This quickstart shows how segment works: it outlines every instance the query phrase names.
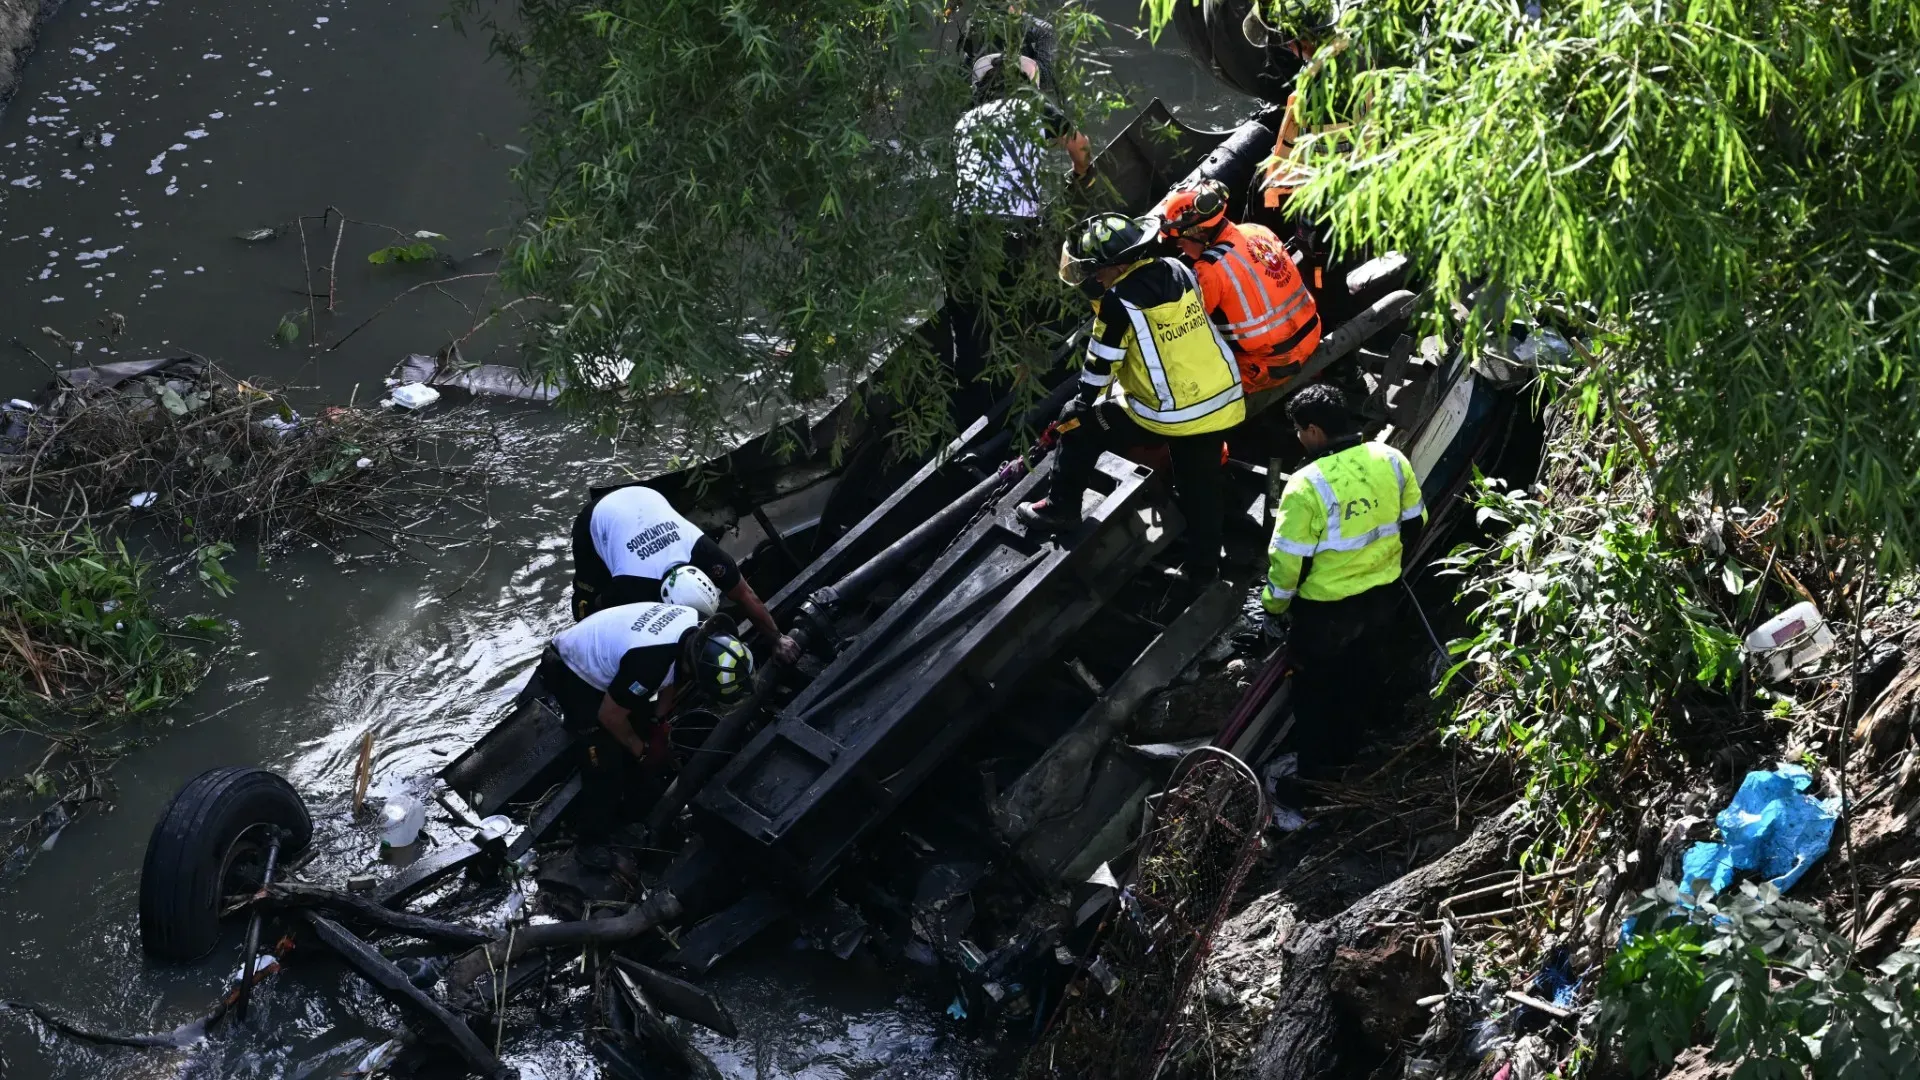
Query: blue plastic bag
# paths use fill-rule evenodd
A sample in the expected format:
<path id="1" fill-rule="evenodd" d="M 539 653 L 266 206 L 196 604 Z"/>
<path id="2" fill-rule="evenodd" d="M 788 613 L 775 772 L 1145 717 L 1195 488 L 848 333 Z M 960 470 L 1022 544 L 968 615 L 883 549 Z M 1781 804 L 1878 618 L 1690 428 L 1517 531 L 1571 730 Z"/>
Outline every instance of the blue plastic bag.
<path id="1" fill-rule="evenodd" d="M 1738 871 L 1754 871 L 1784 892 L 1797 882 L 1828 849 L 1840 808 L 1840 799 L 1819 800 L 1805 794 L 1813 779 L 1804 767 L 1783 764 L 1775 770 L 1749 772 L 1728 807 L 1715 816 L 1724 840 L 1718 843 L 1695 843 L 1684 856 L 1681 885 L 1690 889 L 1695 881 L 1704 880 L 1717 892 L 1728 889 Z"/>

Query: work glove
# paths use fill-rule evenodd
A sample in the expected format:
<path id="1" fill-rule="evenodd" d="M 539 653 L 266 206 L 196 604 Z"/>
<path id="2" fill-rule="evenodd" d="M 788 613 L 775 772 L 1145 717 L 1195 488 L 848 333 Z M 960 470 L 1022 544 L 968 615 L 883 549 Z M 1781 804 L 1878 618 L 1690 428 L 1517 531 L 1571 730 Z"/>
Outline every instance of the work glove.
<path id="1" fill-rule="evenodd" d="M 1268 642 L 1275 645 L 1282 644 L 1286 641 L 1289 633 L 1290 621 L 1283 615 L 1277 615 L 1269 613 L 1263 613 L 1261 621 L 1261 627 L 1263 638 Z"/>
<path id="2" fill-rule="evenodd" d="M 1092 403 L 1076 397 L 1069 400 L 1062 409 L 1057 420 L 1057 426 L 1063 427 L 1069 425 L 1073 421 L 1084 421 L 1093 408 Z"/>

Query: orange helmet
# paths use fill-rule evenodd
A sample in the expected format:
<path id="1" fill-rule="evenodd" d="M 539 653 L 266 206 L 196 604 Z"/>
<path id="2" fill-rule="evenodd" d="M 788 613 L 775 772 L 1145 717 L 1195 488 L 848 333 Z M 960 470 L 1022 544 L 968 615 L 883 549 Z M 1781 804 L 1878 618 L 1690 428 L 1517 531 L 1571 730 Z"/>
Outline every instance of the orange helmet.
<path id="1" fill-rule="evenodd" d="M 1221 182 L 1211 178 L 1203 178 L 1190 186 L 1177 189 L 1169 195 L 1162 208 L 1162 235 L 1174 239 L 1210 239 L 1225 222 L 1229 198 L 1228 188 Z"/>

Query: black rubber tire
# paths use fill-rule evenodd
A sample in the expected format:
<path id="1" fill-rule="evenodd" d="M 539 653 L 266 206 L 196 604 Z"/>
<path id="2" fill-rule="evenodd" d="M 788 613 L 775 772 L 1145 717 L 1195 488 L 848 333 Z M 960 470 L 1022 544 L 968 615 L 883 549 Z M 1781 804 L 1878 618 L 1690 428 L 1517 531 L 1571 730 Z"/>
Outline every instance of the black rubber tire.
<path id="1" fill-rule="evenodd" d="M 232 870 L 237 857 L 253 850 L 265 851 L 269 826 L 282 829 L 280 858 L 283 862 L 305 848 L 312 838 L 311 818 L 301 798 L 284 778 L 269 770 L 248 766 L 227 766 L 206 771 L 186 784 L 165 809 L 151 834 L 142 868 L 139 890 L 140 935 L 144 952 L 158 960 L 183 963 L 196 961 L 214 949 L 220 939 L 219 910 L 223 895 L 221 878 Z"/>

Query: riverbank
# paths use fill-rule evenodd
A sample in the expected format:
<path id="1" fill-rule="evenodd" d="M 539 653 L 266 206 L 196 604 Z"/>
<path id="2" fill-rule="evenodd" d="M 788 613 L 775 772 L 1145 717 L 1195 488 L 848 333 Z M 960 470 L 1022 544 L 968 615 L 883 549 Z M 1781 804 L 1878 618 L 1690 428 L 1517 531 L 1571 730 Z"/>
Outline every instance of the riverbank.
<path id="1" fill-rule="evenodd" d="M 58 7 L 58 0 L 0 0 L 0 109 L 4 109 L 16 89 L 20 75 L 33 51 L 41 26 Z"/>

